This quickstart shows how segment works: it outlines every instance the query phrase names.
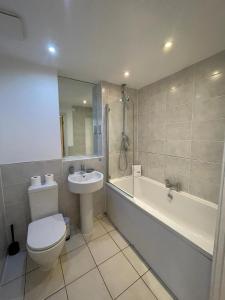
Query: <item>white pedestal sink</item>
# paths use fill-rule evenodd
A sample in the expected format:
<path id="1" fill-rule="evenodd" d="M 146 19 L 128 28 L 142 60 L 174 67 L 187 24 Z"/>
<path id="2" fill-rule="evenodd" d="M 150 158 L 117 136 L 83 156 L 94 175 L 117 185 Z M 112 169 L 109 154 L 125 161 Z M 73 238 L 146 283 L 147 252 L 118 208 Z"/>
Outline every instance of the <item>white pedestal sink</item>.
<path id="1" fill-rule="evenodd" d="M 94 171 L 90 173 L 80 172 L 76 172 L 68 176 L 68 183 L 70 192 L 78 194 L 80 194 L 80 203 L 81 223 L 81 230 L 83 234 L 89 234 L 92 232 L 93 226 L 93 204 L 92 193 L 95 192 L 103 187 L 103 174 L 97 171 Z"/>

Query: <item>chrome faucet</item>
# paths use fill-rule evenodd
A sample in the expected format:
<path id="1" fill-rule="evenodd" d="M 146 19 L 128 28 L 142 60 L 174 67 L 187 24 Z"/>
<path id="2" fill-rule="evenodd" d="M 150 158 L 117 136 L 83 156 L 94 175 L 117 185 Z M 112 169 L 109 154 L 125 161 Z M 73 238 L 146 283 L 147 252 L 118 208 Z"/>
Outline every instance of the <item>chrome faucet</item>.
<path id="1" fill-rule="evenodd" d="M 80 168 L 80 172 L 83 173 L 85 173 L 86 169 L 85 171 L 85 165 L 84 160 L 81 164 Z"/>
<path id="2" fill-rule="evenodd" d="M 70 166 L 69 167 L 69 174 L 73 174 L 75 171 L 74 166 L 72 165 Z"/>
<path id="3" fill-rule="evenodd" d="M 174 190 L 178 192 L 182 191 L 181 190 L 181 184 L 178 182 L 174 184 L 169 181 L 169 179 L 166 179 L 165 181 L 165 185 L 168 189 L 169 187 L 169 190 L 168 195 L 167 195 L 170 200 L 174 199 L 173 198 L 173 196 L 171 192 L 173 190 Z"/>
<path id="4" fill-rule="evenodd" d="M 174 184 L 169 181 L 169 179 L 166 179 L 165 182 L 165 186 L 171 190 L 176 190 L 174 191 L 180 192 L 181 190 L 181 184 L 178 182 Z"/>

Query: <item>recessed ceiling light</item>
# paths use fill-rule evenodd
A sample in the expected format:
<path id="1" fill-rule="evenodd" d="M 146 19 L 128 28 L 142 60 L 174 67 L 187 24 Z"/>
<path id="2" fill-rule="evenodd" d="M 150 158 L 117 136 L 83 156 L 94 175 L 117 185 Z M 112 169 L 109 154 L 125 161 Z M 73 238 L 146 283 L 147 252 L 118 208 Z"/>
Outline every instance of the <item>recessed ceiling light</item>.
<path id="1" fill-rule="evenodd" d="M 127 78 L 130 76 L 130 72 L 129 71 L 125 71 L 124 73 L 124 77 Z"/>
<path id="2" fill-rule="evenodd" d="M 48 45 L 48 49 L 49 53 L 54 54 L 56 54 L 56 48 L 54 46 L 50 45 L 49 47 Z"/>
<path id="3" fill-rule="evenodd" d="M 87 104 L 87 101 L 85 100 L 83 100 L 83 104 Z"/>
<path id="4" fill-rule="evenodd" d="M 164 45 L 164 49 L 163 47 L 164 51 L 168 51 L 172 48 L 173 44 L 173 42 L 171 41 L 167 41 Z"/>
<path id="5" fill-rule="evenodd" d="M 212 74 L 212 76 L 216 76 L 220 74 L 220 71 L 219 70 L 215 70 Z"/>
<path id="6" fill-rule="evenodd" d="M 177 88 L 174 86 L 172 86 L 171 89 L 172 92 L 176 92 Z"/>
<path id="7" fill-rule="evenodd" d="M 220 78 L 222 75 L 222 73 L 218 70 L 216 70 L 212 72 L 211 77 L 213 80 L 216 79 Z"/>

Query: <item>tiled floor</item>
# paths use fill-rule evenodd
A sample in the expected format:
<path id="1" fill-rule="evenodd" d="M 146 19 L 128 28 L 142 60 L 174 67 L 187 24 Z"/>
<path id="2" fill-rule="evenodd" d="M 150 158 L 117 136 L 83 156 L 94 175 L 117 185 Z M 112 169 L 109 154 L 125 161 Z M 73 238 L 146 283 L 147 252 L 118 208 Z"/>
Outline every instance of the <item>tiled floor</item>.
<path id="1" fill-rule="evenodd" d="M 22 252 L 15 256 L 8 258 L 2 280 L 0 291 L 0 300 L 42 300 L 46 299 L 51 300 L 108 300 L 112 299 L 125 300 L 172 300 L 172 298 L 129 244 L 113 226 L 106 217 L 96 217 L 93 232 L 90 236 L 84 236 L 78 231 L 74 231 L 69 241 L 67 241 L 59 260 L 58 264 L 54 269 L 49 272 L 42 272 L 34 262 L 28 257 L 26 257 L 26 252 Z"/>

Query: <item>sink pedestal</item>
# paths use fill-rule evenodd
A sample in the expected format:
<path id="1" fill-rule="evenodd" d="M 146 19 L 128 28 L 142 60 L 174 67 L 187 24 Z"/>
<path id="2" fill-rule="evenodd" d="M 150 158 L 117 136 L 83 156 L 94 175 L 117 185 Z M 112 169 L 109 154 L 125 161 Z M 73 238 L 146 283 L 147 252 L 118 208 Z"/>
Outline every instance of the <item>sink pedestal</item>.
<path id="1" fill-rule="evenodd" d="M 93 226 L 93 203 L 92 194 L 86 193 L 84 194 L 80 194 L 80 204 L 81 222 L 81 232 L 84 234 L 89 234 L 92 232 Z"/>
<path id="2" fill-rule="evenodd" d="M 79 171 L 72 174 L 69 174 L 68 179 L 68 184 L 70 192 L 77 194 L 80 194 L 80 206 L 81 226 L 81 230 L 83 234 L 88 235 L 92 233 L 93 225 L 93 201 L 92 194 L 99 190 L 103 187 L 103 174 L 97 171 L 87 173 Z"/>

